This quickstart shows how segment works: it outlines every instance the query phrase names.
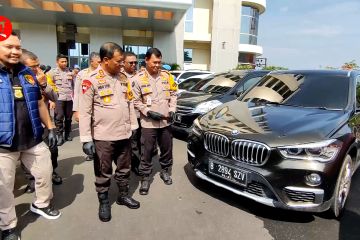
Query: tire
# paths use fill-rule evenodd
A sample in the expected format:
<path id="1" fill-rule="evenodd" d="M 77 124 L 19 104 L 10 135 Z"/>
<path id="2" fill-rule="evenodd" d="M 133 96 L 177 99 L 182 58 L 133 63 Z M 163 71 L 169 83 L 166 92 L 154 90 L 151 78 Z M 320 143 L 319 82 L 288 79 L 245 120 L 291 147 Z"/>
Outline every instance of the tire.
<path id="1" fill-rule="evenodd" d="M 352 172 L 353 171 L 352 166 L 352 160 L 350 156 L 346 155 L 343 162 L 342 166 L 340 170 L 339 175 L 337 180 L 332 203 L 331 207 L 333 215 L 338 219 L 341 215 L 344 209 L 348 195 L 350 191 Z"/>

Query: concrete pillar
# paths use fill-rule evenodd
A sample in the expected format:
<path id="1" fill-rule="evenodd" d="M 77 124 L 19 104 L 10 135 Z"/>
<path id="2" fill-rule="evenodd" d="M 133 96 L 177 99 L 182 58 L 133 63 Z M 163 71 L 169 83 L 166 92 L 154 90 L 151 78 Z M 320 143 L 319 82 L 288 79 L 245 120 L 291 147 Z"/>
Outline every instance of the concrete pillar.
<path id="1" fill-rule="evenodd" d="M 118 44 L 122 47 L 123 43 L 122 35 L 122 31 L 121 29 L 111 28 L 90 28 L 90 52 L 95 51 L 95 52 L 99 52 L 99 50 L 102 44 L 106 42 L 114 42 Z"/>
<path id="2" fill-rule="evenodd" d="M 240 34 L 241 2 L 240 0 L 213 0 L 213 14 L 212 31 L 211 54 L 211 65 L 210 70 L 215 72 L 224 71 L 228 70 L 233 69 L 237 66 L 238 52 L 238 47 L 240 38 Z"/>
<path id="3" fill-rule="evenodd" d="M 180 65 L 182 68 L 183 62 L 183 55 L 184 33 L 184 22 L 182 19 L 177 26 L 175 28 L 173 32 L 159 32 L 155 31 L 154 33 L 153 42 L 153 47 L 158 48 L 162 52 L 163 58 L 162 57 L 163 62 L 170 63 L 176 63 Z"/>
<path id="4" fill-rule="evenodd" d="M 39 58 L 41 64 L 49 65 L 53 67 L 56 65 L 57 45 L 57 40 L 56 25 L 37 24 L 31 23 L 18 23 L 18 29 L 20 30 L 20 34 L 22 47 L 26 49 L 35 53 Z"/>

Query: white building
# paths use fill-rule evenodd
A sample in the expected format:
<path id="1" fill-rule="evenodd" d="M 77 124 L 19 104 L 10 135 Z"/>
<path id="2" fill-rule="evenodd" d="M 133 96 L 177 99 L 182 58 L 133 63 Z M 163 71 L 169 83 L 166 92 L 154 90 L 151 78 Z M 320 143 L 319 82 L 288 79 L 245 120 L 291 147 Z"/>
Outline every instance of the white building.
<path id="1" fill-rule="evenodd" d="M 177 63 L 184 69 L 205 69 L 213 71 L 221 71 L 235 68 L 238 63 L 254 63 L 256 55 L 262 55 L 262 48 L 257 45 L 257 36 L 259 16 L 266 8 L 266 0 L 131 0 L 79 0 L 75 1 L 65 0 L 8 0 L 0 2 L 0 15 L 5 16 L 13 22 L 13 29 L 20 33 L 23 47 L 36 53 L 43 63 L 54 66 L 57 53 L 62 53 L 69 56 L 70 66 L 77 64 L 83 67 L 87 67 L 87 57 L 91 51 L 98 51 L 101 44 L 107 41 L 113 41 L 124 47 L 125 51 L 132 51 L 138 55 L 139 61 L 143 61 L 146 50 L 150 47 L 158 47 L 163 53 L 163 61 L 169 63 Z"/>

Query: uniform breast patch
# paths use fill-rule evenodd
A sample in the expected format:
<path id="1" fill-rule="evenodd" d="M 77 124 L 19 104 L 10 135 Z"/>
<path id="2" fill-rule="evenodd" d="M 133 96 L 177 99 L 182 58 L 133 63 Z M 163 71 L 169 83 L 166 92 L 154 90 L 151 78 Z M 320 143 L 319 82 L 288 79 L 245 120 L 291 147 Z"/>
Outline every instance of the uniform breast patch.
<path id="1" fill-rule="evenodd" d="M 83 80 L 82 83 L 82 93 L 85 94 L 88 89 L 92 86 L 92 83 L 88 80 Z"/>

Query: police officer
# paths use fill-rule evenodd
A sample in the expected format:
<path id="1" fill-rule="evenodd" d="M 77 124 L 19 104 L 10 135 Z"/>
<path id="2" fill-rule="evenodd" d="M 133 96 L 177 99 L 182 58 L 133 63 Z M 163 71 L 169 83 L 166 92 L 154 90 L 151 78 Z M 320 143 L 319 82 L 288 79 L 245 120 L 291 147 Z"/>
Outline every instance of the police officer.
<path id="1" fill-rule="evenodd" d="M 94 71 L 88 79 L 82 81 L 82 92 L 80 98 L 80 117 L 79 121 L 80 129 L 80 139 L 83 144 L 83 150 L 88 155 L 95 154 L 94 161 L 94 167 L 96 179 L 95 184 L 98 195 L 99 203 L 99 219 L 105 222 L 111 220 L 111 210 L 108 195 L 112 173 L 112 162 L 115 161 L 116 167 L 114 179 L 117 183 L 119 190 L 119 194 L 116 202 L 120 205 L 124 205 L 132 209 L 140 208 L 140 203 L 129 196 L 129 184 L 131 153 L 131 145 L 130 138 L 133 132 L 138 126 L 132 100 L 133 96 L 130 83 L 126 76 L 119 71 L 123 63 L 123 52 L 121 47 L 115 43 L 109 42 L 102 45 L 100 49 L 100 55 L 101 63 L 97 70 Z"/>
<path id="2" fill-rule="evenodd" d="M 95 52 L 91 52 L 89 56 L 89 61 L 90 65 L 89 68 L 86 68 L 80 71 L 76 76 L 74 88 L 73 112 L 74 117 L 77 122 L 79 121 L 79 97 L 81 93 L 81 85 L 83 80 L 89 79 L 91 73 L 97 69 L 99 65 L 100 61 L 100 58 L 99 53 Z"/>
<path id="3" fill-rule="evenodd" d="M 141 144 L 140 140 L 141 134 L 140 119 L 140 115 L 139 111 L 136 110 L 136 115 L 138 120 L 139 128 L 136 130 L 134 130 L 131 139 L 132 154 L 131 161 L 131 169 L 134 173 L 138 175 L 139 173 L 140 155 Z M 125 52 L 124 55 L 124 73 L 130 81 L 132 81 L 132 77 L 136 75 L 137 67 L 138 61 L 137 63 L 137 58 L 135 54 L 131 52 Z"/>
<path id="4" fill-rule="evenodd" d="M 172 148 L 173 148 L 171 126 L 173 116 L 176 109 L 176 103 L 177 99 L 176 94 L 177 90 L 177 86 L 171 74 L 164 70 L 161 70 L 161 65 L 162 53 L 156 48 L 149 48 L 145 56 L 146 69 L 138 73 L 134 78 L 134 85 L 133 89 L 135 98 L 134 102 L 135 106 L 141 113 L 141 142 L 142 146 L 139 172 L 142 177 L 141 184 L 139 191 L 142 196 L 148 194 L 150 183 L 150 176 L 152 169 L 152 154 L 155 142 L 159 142 L 160 152 L 160 160 L 161 169 L 160 176 L 164 183 L 168 185 L 172 184 L 171 173 L 173 163 Z"/>
<path id="5" fill-rule="evenodd" d="M 57 94 L 54 90 L 47 82 L 47 77 L 40 68 L 40 63 L 38 58 L 33 52 L 23 49 L 21 58 L 21 62 L 26 66 L 30 68 L 35 74 L 38 81 L 42 96 L 46 106 L 49 106 L 49 101 L 56 102 L 58 98 Z M 58 148 L 56 145 L 49 147 L 51 153 L 51 157 L 53 169 L 52 180 L 53 184 L 58 185 L 62 183 L 62 178 L 55 170 L 58 166 Z M 29 174 L 27 168 L 25 171 L 29 180 L 29 185 L 25 188 L 25 192 L 30 193 L 35 192 L 34 177 Z M 45 133 L 45 143 L 48 143 L 47 139 L 48 133 Z"/>
<path id="6" fill-rule="evenodd" d="M 14 185 L 17 160 L 20 160 L 35 178 L 36 195 L 34 201 L 31 205 L 30 210 L 48 219 L 55 219 L 60 217 L 60 212 L 52 207 L 50 203 L 53 196 L 51 178 L 52 169 L 49 150 L 45 143 L 42 142 L 42 135 L 43 131 L 42 122 L 49 130 L 49 145 L 52 146 L 56 144 L 55 134 L 53 130 L 53 126 L 46 105 L 42 99 L 36 78 L 32 71 L 19 62 L 21 54 L 21 47 L 19 38 L 14 31 L 6 40 L 0 41 L 0 125 L 0 219 L 1 239 L 5 240 L 20 239 L 15 230 L 17 223 L 17 219 L 15 209 L 15 203 L 13 191 Z"/>
<path id="7" fill-rule="evenodd" d="M 49 72 L 49 75 L 55 84 L 58 89 L 58 101 L 56 102 L 55 115 L 55 123 L 57 130 L 58 146 L 61 146 L 64 142 L 64 129 L 65 131 L 65 141 L 72 141 L 72 137 L 70 135 L 71 131 L 72 113 L 73 103 L 72 99 L 73 95 L 74 77 L 73 73 L 67 68 L 67 56 L 60 54 L 56 57 L 57 63 L 57 67 Z"/>
<path id="8" fill-rule="evenodd" d="M 89 56 L 89 60 L 90 64 L 89 68 L 84 69 L 79 72 L 76 76 L 74 91 L 74 92 L 73 113 L 74 117 L 77 122 L 79 121 L 79 97 L 81 93 L 81 85 L 83 80 L 89 79 L 91 73 L 96 70 L 99 65 L 100 61 L 100 58 L 99 53 L 95 52 L 91 52 Z M 85 159 L 87 161 L 91 161 L 93 160 L 93 156 L 91 155 L 87 155 Z"/>

